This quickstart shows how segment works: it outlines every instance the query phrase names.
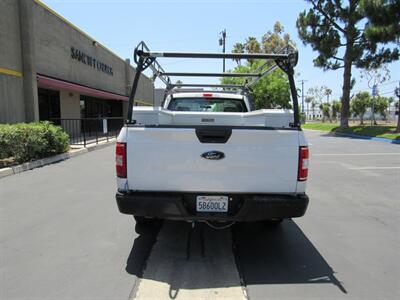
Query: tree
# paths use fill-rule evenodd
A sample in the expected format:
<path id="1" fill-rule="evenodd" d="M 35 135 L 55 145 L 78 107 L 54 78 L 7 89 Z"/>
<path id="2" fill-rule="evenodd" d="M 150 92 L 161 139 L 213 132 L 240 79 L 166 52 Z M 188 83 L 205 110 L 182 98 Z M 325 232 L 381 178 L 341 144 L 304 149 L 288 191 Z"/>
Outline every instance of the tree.
<path id="1" fill-rule="evenodd" d="M 245 46 L 245 50 L 249 53 L 260 53 L 261 51 L 261 46 L 258 40 L 254 37 L 249 37 L 246 39 Z M 253 64 L 254 60 L 253 59 L 250 59 L 247 61 L 251 64 L 249 65 Z"/>
<path id="2" fill-rule="evenodd" d="M 394 97 L 389 97 L 387 98 L 388 102 L 388 110 L 389 120 L 390 118 L 391 113 L 390 109 L 395 100 Z"/>
<path id="3" fill-rule="evenodd" d="M 333 101 L 332 102 L 332 107 L 331 105 L 332 111 L 332 117 L 335 121 L 336 123 L 338 113 L 340 112 L 341 108 L 341 102 L 336 100 L 335 100 Z"/>
<path id="4" fill-rule="evenodd" d="M 311 96 L 307 96 L 305 99 L 306 105 L 307 103 L 307 115 L 309 112 L 309 105 L 313 100 L 314 102 L 314 98 Z M 314 110 L 313 113 L 314 115 Z"/>
<path id="5" fill-rule="evenodd" d="M 289 86 L 287 75 L 282 70 L 278 69 L 262 78 L 251 88 L 251 92 L 255 108 L 255 109 L 270 108 L 291 108 Z M 233 72 L 238 73 L 250 73 L 255 71 L 262 63 L 262 61 L 254 61 L 251 65 L 243 66 L 239 66 L 234 69 Z M 245 84 L 245 79 L 238 77 L 225 77 L 221 79 L 221 84 L 230 84 L 241 85 Z"/>
<path id="6" fill-rule="evenodd" d="M 351 111 L 352 111 L 354 115 L 358 116 L 360 119 L 360 125 L 364 125 L 363 121 L 364 115 L 371 103 L 371 97 L 369 93 L 367 92 L 359 92 L 359 93 L 355 95 L 351 102 Z"/>
<path id="7" fill-rule="evenodd" d="M 290 43 L 294 44 L 292 40 L 290 38 L 289 34 L 285 33 L 284 32 L 284 28 L 280 22 L 279 21 L 274 24 L 274 28 L 273 31 L 268 31 L 262 38 L 262 46 L 263 52 L 268 53 L 277 53 L 283 48 Z"/>
<path id="8" fill-rule="evenodd" d="M 258 83 L 254 85 L 252 89 L 254 97 L 254 104 L 256 109 L 267 108 L 291 108 L 289 86 L 289 84 L 286 73 L 280 70 L 275 70 L 270 74 L 260 79 Z"/>
<path id="9" fill-rule="evenodd" d="M 373 124 L 376 125 L 375 112 L 376 112 L 375 105 L 375 97 L 378 92 L 378 89 L 379 85 L 386 81 L 390 79 L 390 72 L 386 65 L 383 65 L 379 68 L 368 68 L 362 71 L 361 74 L 361 78 L 366 79 L 368 83 L 368 87 L 372 90 L 372 94 L 373 98 L 372 99 L 371 112 L 372 116 Z"/>
<path id="10" fill-rule="evenodd" d="M 363 11 L 368 18 L 368 22 L 365 28 L 365 35 L 371 40 L 376 41 L 374 42 L 388 43 L 392 41 L 399 41 L 400 35 L 400 25 L 399 21 L 400 17 L 400 0 L 361 0 L 361 6 Z"/>
<path id="11" fill-rule="evenodd" d="M 382 96 L 379 96 L 375 98 L 374 103 L 374 111 L 382 116 L 385 121 L 387 117 L 387 113 L 388 105 L 389 103 L 387 98 Z"/>
<path id="12" fill-rule="evenodd" d="M 311 102 L 311 106 L 313 114 L 313 119 L 315 119 L 315 108 L 317 105 L 317 103 L 313 97 L 313 100 Z"/>
<path id="13" fill-rule="evenodd" d="M 399 59 L 399 51 L 397 47 L 389 47 L 383 44 L 395 41 L 395 36 L 391 36 L 386 40 L 376 38 L 372 39 L 364 30 L 365 23 L 369 19 L 365 9 L 361 7 L 360 0 L 349 0 L 344 2 L 337 0 L 305 0 L 313 5 L 311 9 L 301 12 L 296 23 L 299 35 L 305 45 L 310 44 L 313 49 L 318 52 L 318 56 L 314 61 L 314 65 L 325 70 L 334 70 L 343 69 L 343 80 L 342 89 L 341 128 L 347 128 L 350 109 L 350 94 L 352 83 L 352 67 L 355 66 L 359 68 L 374 67 L 378 67 L 382 64 Z M 373 15 L 375 16 L 387 10 L 391 11 L 395 8 L 388 5 L 388 1 L 381 0 L 381 6 L 374 6 L 376 10 Z M 400 0 L 394 0 L 396 3 Z"/>
<path id="14" fill-rule="evenodd" d="M 396 133 L 400 133 L 400 97 L 399 100 L 394 104 L 395 110 L 397 113 L 397 117 L 398 119 L 396 129 Z"/>
<path id="15" fill-rule="evenodd" d="M 291 108 L 289 82 L 286 74 L 281 69 L 277 69 L 272 72 L 261 79 L 251 87 L 251 93 L 256 109 L 267 108 Z M 290 39 L 289 35 L 284 33 L 283 25 L 276 21 L 273 31 L 268 31 L 262 38 L 261 43 L 254 37 L 248 37 L 244 43 L 235 43 L 232 53 L 250 53 L 273 52 L 281 50 L 288 42 L 294 44 Z M 239 65 L 229 72 L 237 73 L 247 73 L 262 72 L 272 65 L 266 63 L 262 60 L 248 60 L 246 64 Z M 245 78 L 235 77 L 231 78 L 225 77 L 221 79 L 221 84 L 228 84 L 243 85 L 247 83 Z"/>
<path id="16" fill-rule="evenodd" d="M 324 100 L 326 93 L 326 89 L 328 89 L 324 86 L 316 86 L 308 89 L 307 93 L 313 96 L 313 97 L 318 103 L 322 103 Z"/>
<path id="17" fill-rule="evenodd" d="M 372 89 L 374 85 L 377 86 L 385 82 L 386 81 L 390 80 L 391 76 L 390 75 L 390 70 L 389 70 L 387 65 L 385 64 L 378 68 L 367 68 L 361 71 L 361 78 L 365 79 L 367 81 L 368 85 L 369 88 Z"/>
<path id="18" fill-rule="evenodd" d="M 331 89 L 326 87 L 325 90 L 325 94 L 327 98 L 327 103 L 329 103 L 329 98 L 332 93 L 332 90 Z"/>
<path id="19" fill-rule="evenodd" d="M 322 112 L 323 117 L 322 122 L 325 122 L 325 118 L 328 118 L 331 123 L 332 121 L 330 111 L 330 104 L 328 103 L 321 103 L 319 107 Z"/>
<path id="20" fill-rule="evenodd" d="M 232 53 L 244 53 L 245 51 L 245 45 L 242 43 L 235 43 L 233 47 Z M 234 59 L 235 62 L 239 65 L 241 65 L 241 60 L 239 59 Z"/>
<path id="21" fill-rule="evenodd" d="M 313 119 L 315 115 L 314 114 L 315 107 L 319 104 L 319 107 L 322 113 L 323 119 L 323 123 L 325 120 L 325 116 L 327 116 L 323 114 L 322 107 L 322 103 L 323 103 L 325 98 L 327 86 L 315 86 L 310 88 L 309 88 L 307 92 L 308 94 L 312 95 L 313 99 L 313 100 L 311 103 L 313 114 Z"/>

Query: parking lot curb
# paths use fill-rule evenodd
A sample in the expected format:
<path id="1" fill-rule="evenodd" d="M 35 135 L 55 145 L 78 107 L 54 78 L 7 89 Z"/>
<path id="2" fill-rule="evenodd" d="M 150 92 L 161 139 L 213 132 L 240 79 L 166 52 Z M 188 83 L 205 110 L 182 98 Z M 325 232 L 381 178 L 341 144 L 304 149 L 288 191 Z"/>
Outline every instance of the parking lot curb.
<path id="1" fill-rule="evenodd" d="M 321 130 L 313 129 L 302 129 L 305 131 L 316 131 L 329 134 L 330 135 L 335 136 L 339 136 L 356 138 L 366 140 L 370 140 L 374 141 L 385 142 L 393 144 L 400 144 L 400 140 L 395 140 L 386 138 L 378 137 L 374 137 L 362 135 L 352 134 L 346 133 L 330 132 Z"/>
<path id="2" fill-rule="evenodd" d="M 115 140 L 111 141 L 93 145 L 89 145 L 88 147 L 70 151 L 69 152 L 56 155 L 41 159 L 33 161 L 10 167 L 0 169 L 0 178 L 16 174 L 36 168 L 45 166 L 54 163 L 62 161 L 67 159 L 72 158 L 85 153 L 104 148 L 113 144 L 115 144 Z"/>
<path id="3" fill-rule="evenodd" d="M 373 137 L 361 135 L 345 133 L 341 133 L 335 132 L 333 134 L 337 136 L 351 137 L 360 139 L 376 141 L 381 142 L 385 142 L 395 144 L 400 144 L 400 140 L 389 139 L 387 138 L 377 137 Z"/>

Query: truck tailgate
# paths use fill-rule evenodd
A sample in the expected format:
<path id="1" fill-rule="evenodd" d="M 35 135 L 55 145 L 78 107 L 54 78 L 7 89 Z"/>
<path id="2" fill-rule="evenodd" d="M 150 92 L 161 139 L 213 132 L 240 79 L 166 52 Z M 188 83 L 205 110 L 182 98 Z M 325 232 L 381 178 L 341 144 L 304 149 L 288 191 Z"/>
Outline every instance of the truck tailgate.
<path id="1" fill-rule="evenodd" d="M 260 128 L 232 128 L 230 138 L 224 143 L 201 143 L 195 128 L 157 127 L 127 127 L 127 175 L 129 190 L 156 191 L 169 191 L 241 193 L 292 193 L 296 192 L 299 143 L 297 130 Z M 219 151 L 224 153 L 225 158 L 217 160 L 203 159 L 202 154 L 209 151 Z"/>

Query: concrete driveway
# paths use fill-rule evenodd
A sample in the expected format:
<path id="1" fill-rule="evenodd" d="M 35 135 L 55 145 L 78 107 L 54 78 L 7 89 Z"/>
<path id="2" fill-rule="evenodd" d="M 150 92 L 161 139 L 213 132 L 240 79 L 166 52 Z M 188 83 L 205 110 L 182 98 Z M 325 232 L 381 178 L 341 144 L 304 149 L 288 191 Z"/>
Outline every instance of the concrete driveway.
<path id="1" fill-rule="evenodd" d="M 306 131 L 311 147 L 311 161 L 308 191 L 310 198 L 309 210 L 303 218 L 285 221 L 277 228 L 268 228 L 261 224 L 240 224 L 224 230 L 216 231 L 204 226 L 196 227 L 191 237 L 190 256 L 187 260 L 187 241 L 190 223 L 169 222 L 148 228 L 136 228 L 132 217 L 119 214 L 114 199 L 114 147 L 108 147 L 62 162 L 0 179 L 0 299 L 7 299 L 195 299 L 329 299 L 400 299 L 399 233 L 400 213 L 399 191 L 400 181 L 400 146 L 391 144 L 331 136 L 318 132 Z"/>

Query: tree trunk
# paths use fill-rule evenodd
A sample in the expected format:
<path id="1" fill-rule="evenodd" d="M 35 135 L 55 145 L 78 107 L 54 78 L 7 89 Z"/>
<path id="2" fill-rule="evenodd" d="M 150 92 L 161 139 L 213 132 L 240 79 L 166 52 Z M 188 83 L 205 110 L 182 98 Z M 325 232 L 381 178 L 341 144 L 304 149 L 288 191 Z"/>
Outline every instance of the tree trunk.
<path id="1" fill-rule="evenodd" d="M 396 132 L 399 133 L 400 133 L 400 99 L 399 99 L 397 111 L 398 113 L 397 117 L 398 117 Z"/>
<path id="2" fill-rule="evenodd" d="M 351 49 L 353 45 L 348 43 L 346 47 L 344 59 L 344 68 L 343 79 L 342 94 L 341 117 L 340 126 L 342 129 L 349 128 L 348 117 L 349 119 L 350 103 L 351 77 L 352 60 L 351 59 Z"/>
<path id="3" fill-rule="evenodd" d="M 360 117 L 360 125 L 361 125 L 365 124 L 363 122 L 363 118 L 364 114 L 361 114 Z"/>

